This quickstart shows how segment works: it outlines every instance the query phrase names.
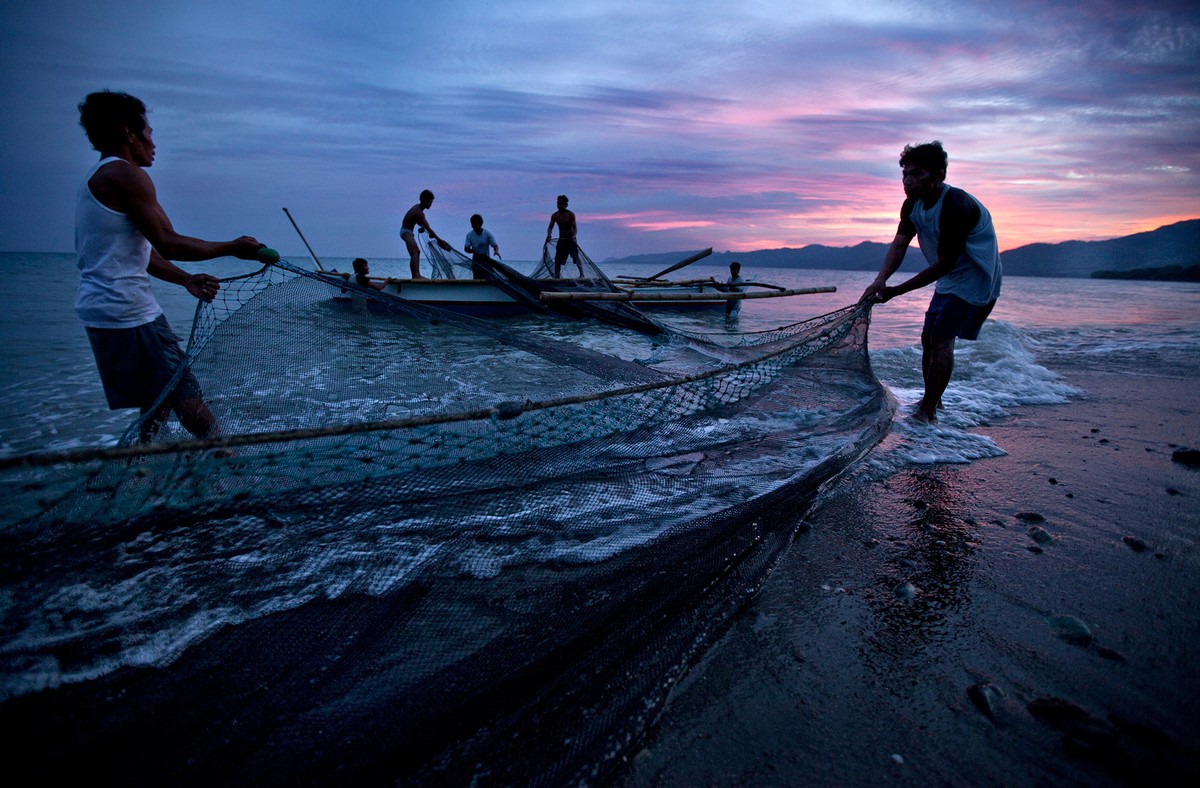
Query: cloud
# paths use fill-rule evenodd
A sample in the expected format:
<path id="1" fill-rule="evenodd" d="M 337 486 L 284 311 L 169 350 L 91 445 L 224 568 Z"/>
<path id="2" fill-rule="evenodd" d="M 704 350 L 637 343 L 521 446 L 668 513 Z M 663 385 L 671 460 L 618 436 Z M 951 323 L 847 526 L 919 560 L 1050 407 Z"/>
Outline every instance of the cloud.
<path id="1" fill-rule="evenodd" d="M 906 142 L 942 138 L 951 154 L 951 181 L 979 195 L 995 214 L 1004 244 L 1115 236 L 1194 212 L 1200 192 L 1198 64 L 1200 11 L 1171 3 L 897 2 L 620 2 L 278 2 L 49 2 L 5 8 L 0 29 L 0 86 L 12 111 L 0 119 L 5 188 L 0 189 L 0 248 L 69 249 L 71 197 L 92 155 L 75 123 L 74 106 L 88 90 L 125 89 L 147 100 L 161 149 L 153 175 L 178 226 L 198 235 L 254 233 L 284 246 L 293 232 L 278 208 L 289 203 L 333 254 L 401 255 L 396 233 L 400 214 L 426 186 L 440 195 L 430 221 L 446 234 L 479 209 L 508 251 L 535 256 L 556 194 L 567 191 L 580 211 L 581 240 L 594 257 L 703 247 L 734 248 L 890 239 L 900 201 L 896 157 Z"/>

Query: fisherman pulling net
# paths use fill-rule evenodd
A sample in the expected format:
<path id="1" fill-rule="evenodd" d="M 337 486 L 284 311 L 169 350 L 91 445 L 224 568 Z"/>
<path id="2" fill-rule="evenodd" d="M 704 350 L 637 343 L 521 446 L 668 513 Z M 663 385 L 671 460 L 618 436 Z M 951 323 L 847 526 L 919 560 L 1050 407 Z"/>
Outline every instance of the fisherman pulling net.
<path id="1" fill-rule="evenodd" d="M 771 332 L 713 341 L 669 330 L 645 341 L 641 363 L 453 314 L 284 262 L 223 284 L 218 299 L 199 308 L 187 354 L 223 436 L 199 443 L 170 421 L 147 444 L 135 444 L 136 424 L 118 449 L 0 460 L 7 528 L 0 535 L 5 596 L 0 717 L 19 714 L 28 759 L 65 746 L 78 757 L 121 760 L 129 777 L 183 773 L 193 782 L 219 781 L 235 769 L 241 781 L 399 779 L 403 781 L 553 784 L 594 780 L 645 725 L 674 680 L 743 602 L 793 534 L 797 518 L 821 486 L 874 445 L 888 428 L 893 404 L 872 373 L 866 351 L 869 305 L 858 305 Z M 257 747 L 197 755 L 187 743 L 212 728 L 233 725 Z M 164 696 L 180 714 L 160 730 L 149 713 L 110 718 L 102 697 L 120 697 L 126 708 L 152 708 Z M 150 674 L 118 670 L 139 665 L 161 668 Z"/>

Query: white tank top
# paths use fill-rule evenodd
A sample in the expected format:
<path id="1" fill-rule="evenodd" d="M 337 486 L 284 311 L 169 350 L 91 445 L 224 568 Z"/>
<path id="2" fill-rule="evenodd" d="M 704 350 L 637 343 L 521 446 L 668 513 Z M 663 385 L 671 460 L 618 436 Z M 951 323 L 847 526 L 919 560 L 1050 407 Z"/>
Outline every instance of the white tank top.
<path id="1" fill-rule="evenodd" d="M 96 328 L 130 328 L 154 321 L 162 312 L 153 292 L 147 271 L 152 245 L 133 224 L 129 216 L 106 207 L 95 198 L 88 186 L 88 181 L 103 166 L 122 159 L 108 156 L 100 160 L 88 173 L 78 192 L 76 212 L 76 249 L 80 278 L 75 304 L 75 310 L 85 326 Z"/>
<path id="2" fill-rule="evenodd" d="M 938 280 L 935 285 L 935 292 L 953 294 L 974 305 L 984 305 L 997 299 L 1000 293 L 1002 278 L 1002 270 L 997 238 L 990 213 L 975 197 L 964 191 L 965 195 L 976 204 L 980 212 L 980 218 L 975 228 L 968 233 L 964 252 L 951 271 Z M 920 248 L 930 266 L 937 262 L 940 231 L 940 217 L 946 196 L 951 187 L 943 184 L 942 191 L 933 207 L 925 210 L 923 200 L 916 200 L 910 218 L 917 229 Z"/>

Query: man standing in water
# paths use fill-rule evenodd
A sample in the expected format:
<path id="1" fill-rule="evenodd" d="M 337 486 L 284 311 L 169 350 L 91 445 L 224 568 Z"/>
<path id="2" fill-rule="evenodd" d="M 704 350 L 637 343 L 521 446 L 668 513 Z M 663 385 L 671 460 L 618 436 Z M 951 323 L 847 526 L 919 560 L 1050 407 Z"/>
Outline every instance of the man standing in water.
<path id="1" fill-rule="evenodd" d="M 101 158 L 87 174 L 76 198 L 76 248 L 81 275 L 74 307 L 86 328 L 110 409 L 137 407 L 147 415 L 185 357 L 154 295 L 149 276 L 185 287 L 195 297 L 210 301 L 219 289 L 219 280 L 207 274 L 190 274 L 169 261 L 201 261 L 226 256 L 254 261 L 263 245 L 249 235 L 225 242 L 207 241 L 178 234 L 157 199 L 155 185 L 145 170 L 153 164 L 156 149 L 143 102 L 125 93 L 105 91 L 89 94 L 79 106 L 80 123 Z M 163 404 L 143 423 L 141 439 L 150 440 L 173 409 L 186 429 L 198 437 L 214 437 L 220 432 L 194 376 L 187 370 Z"/>
<path id="2" fill-rule="evenodd" d="M 881 303 L 937 281 L 925 318 L 921 339 L 924 395 L 913 415 L 914 420 L 933 424 L 953 371 L 955 338 L 974 340 L 994 306 L 1001 289 L 1002 270 L 995 231 L 989 211 L 972 195 L 945 183 L 948 159 L 940 141 L 905 147 L 899 160 L 905 194 L 897 232 L 887 251 L 879 275 L 863 293 L 861 301 L 873 299 Z M 889 277 L 898 270 L 914 237 L 918 237 L 920 248 L 929 265 L 908 280 L 894 287 L 885 286 Z"/>
<path id="3" fill-rule="evenodd" d="M 744 281 L 740 274 L 741 268 L 740 262 L 735 261 L 730 263 L 729 269 L 730 275 L 726 282 L 728 292 L 742 292 Z M 740 311 L 742 301 L 739 299 L 728 299 L 725 303 L 725 310 L 726 316 L 732 318 L 737 316 Z"/>
<path id="4" fill-rule="evenodd" d="M 554 278 L 559 278 L 561 274 L 561 267 L 569 255 L 578 267 L 580 278 L 585 278 L 585 273 L 580 258 L 577 242 L 577 226 L 575 213 L 567 209 L 568 199 L 566 195 L 558 195 L 557 200 L 557 211 L 551 215 L 547 231 L 546 244 L 551 240 L 553 229 L 557 223 L 559 230 L 559 237 L 556 248 L 554 266 Z"/>
<path id="5" fill-rule="evenodd" d="M 423 279 L 419 271 L 420 251 L 415 235 L 417 226 L 425 230 L 438 244 L 441 248 L 447 251 L 451 249 L 450 245 L 439 237 L 430 227 L 425 217 L 425 211 L 433 205 L 434 195 L 430 190 L 426 189 L 419 194 L 419 202 L 411 207 L 404 216 L 400 233 L 401 238 L 405 243 L 410 255 L 410 271 L 413 279 Z"/>

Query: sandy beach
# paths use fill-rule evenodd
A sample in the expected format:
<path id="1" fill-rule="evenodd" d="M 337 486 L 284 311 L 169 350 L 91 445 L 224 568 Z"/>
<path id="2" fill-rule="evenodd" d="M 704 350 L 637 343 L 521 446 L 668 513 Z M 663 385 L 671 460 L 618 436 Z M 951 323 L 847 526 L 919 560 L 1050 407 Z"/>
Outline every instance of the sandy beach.
<path id="1" fill-rule="evenodd" d="M 1062 376 L 1088 393 L 1070 405 L 1027 407 L 984 429 L 1008 454 L 966 465 L 912 466 L 885 480 L 848 479 L 824 500 L 747 611 L 674 691 L 663 714 L 616 780 L 623 785 L 1190 785 L 1199 772 L 1200 636 L 1197 536 L 1200 471 L 1171 460 L 1176 446 L 1200 447 L 1200 395 L 1195 368 L 1176 366 L 1132 372 L 1064 370 Z"/>

